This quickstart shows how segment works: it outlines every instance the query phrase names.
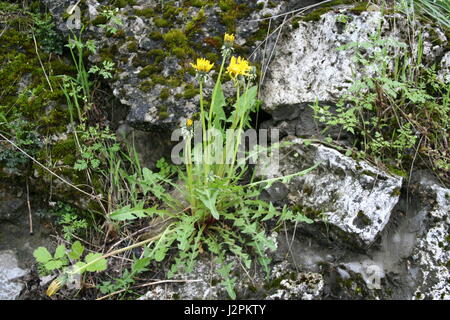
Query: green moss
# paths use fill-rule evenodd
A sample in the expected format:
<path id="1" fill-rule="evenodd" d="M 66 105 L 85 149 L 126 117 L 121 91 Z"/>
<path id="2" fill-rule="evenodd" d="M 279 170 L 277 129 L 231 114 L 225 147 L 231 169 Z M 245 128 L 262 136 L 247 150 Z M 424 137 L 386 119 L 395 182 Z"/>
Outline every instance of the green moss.
<path id="1" fill-rule="evenodd" d="M 170 94 L 170 90 L 167 88 L 163 88 L 161 91 L 160 96 L 159 96 L 161 100 L 167 100 L 169 98 Z"/>
<path id="2" fill-rule="evenodd" d="M 311 219 L 321 218 L 320 217 L 323 211 L 319 210 L 315 210 L 315 209 L 308 207 L 306 207 L 299 211 L 307 217 Z"/>
<path id="3" fill-rule="evenodd" d="M 270 24 L 270 20 L 264 20 L 260 22 L 258 30 L 251 35 L 248 40 L 248 42 L 249 44 L 253 44 L 257 41 L 261 41 L 265 39 L 268 33 L 268 31 Z"/>
<path id="4" fill-rule="evenodd" d="M 223 11 L 227 11 L 231 10 L 235 8 L 237 4 L 236 3 L 234 0 L 219 0 L 219 8 Z"/>
<path id="5" fill-rule="evenodd" d="M 119 30 L 114 34 L 113 34 L 110 36 L 116 39 L 125 39 L 125 37 L 126 35 L 124 30 L 122 29 L 120 30 Z"/>
<path id="6" fill-rule="evenodd" d="M 65 165 L 73 166 L 74 165 L 76 161 L 75 152 L 77 149 L 75 141 L 73 137 L 58 142 L 52 147 L 51 151 L 51 155 L 52 159 L 57 159 L 62 160 Z"/>
<path id="7" fill-rule="evenodd" d="M 144 92 L 150 92 L 154 87 L 154 83 L 152 81 L 148 80 L 143 82 L 139 85 L 139 89 Z"/>
<path id="8" fill-rule="evenodd" d="M 173 5 L 169 5 L 167 2 L 163 7 L 163 13 L 162 17 L 165 19 L 171 19 L 173 20 L 183 9 L 183 8 Z"/>
<path id="9" fill-rule="evenodd" d="M 163 35 L 163 39 L 168 47 L 182 47 L 186 46 L 188 41 L 187 37 L 184 32 L 180 29 L 173 29 Z"/>
<path id="10" fill-rule="evenodd" d="M 159 32 L 153 31 L 149 34 L 149 38 L 155 41 L 158 41 L 163 39 L 163 34 Z"/>
<path id="11" fill-rule="evenodd" d="M 205 13 L 203 8 L 201 9 L 200 9 L 196 16 L 190 21 L 186 24 L 185 29 L 186 34 L 191 35 L 191 34 L 200 30 L 202 23 L 203 25 L 206 21 L 206 18 Z"/>
<path id="12" fill-rule="evenodd" d="M 319 21 L 322 15 L 332 10 L 331 8 L 327 7 L 323 8 L 319 8 L 304 16 L 299 19 L 303 21 L 305 22 L 318 21 Z"/>
<path id="13" fill-rule="evenodd" d="M 154 62 L 155 63 L 160 63 L 168 54 L 167 52 L 161 49 L 154 49 L 147 52 L 147 58 Z"/>
<path id="14" fill-rule="evenodd" d="M 312 11 L 306 15 L 302 16 L 299 17 L 298 20 L 306 22 L 317 21 L 319 21 L 322 15 L 333 10 L 335 6 L 340 5 L 347 4 L 351 4 L 357 2 L 354 0 L 337 0 L 330 2 L 322 5 L 318 8 Z M 358 2 L 358 5 L 354 6 L 356 7 L 355 12 L 361 9 L 364 3 L 367 9 L 367 2 L 362 3 Z"/>
<path id="15" fill-rule="evenodd" d="M 249 16 L 253 10 L 245 4 L 239 4 L 232 0 L 219 0 L 219 6 L 222 11 L 220 15 L 221 21 L 226 27 L 228 33 L 236 33 L 236 24 L 238 19 L 242 19 Z"/>
<path id="16" fill-rule="evenodd" d="M 165 19 L 158 17 L 153 20 L 156 26 L 159 27 L 165 27 L 169 26 L 170 23 Z"/>
<path id="17" fill-rule="evenodd" d="M 173 88 L 181 86 L 184 81 L 184 80 L 177 77 L 170 77 L 166 82 L 167 85 Z"/>
<path id="18" fill-rule="evenodd" d="M 369 4 L 368 2 L 360 2 L 356 4 L 355 5 L 355 6 L 348 11 L 354 14 L 358 15 L 365 11 L 367 11 Z"/>
<path id="19" fill-rule="evenodd" d="M 400 176 L 406 178 L 408 177 L 408 173 L 404 170 L 391 166 L 387 166 L 389 167 L 387 168 L 389 173 Z"/>
<path id="20" fill-rule="evenodd" d="M 59 75 L 68 75 L 75 76 L 76 72 L 75 67 L 64 58 L 48 54 L 38 49 L 43 65 L 42 67 L 35 51 L 35 47 L 31 32 L 33 24 L 33 19 L 28 13 L 17 7 L 12 15 L 7 17 L 9 27 L 2 31 L 0 50 L 0 112 L 6 116 L 8 122 L 21 118 L 31 125 L 26 129 L 43 137 L 64 132 L 69 121 L 68 111 L 64 109 L 65 97 L 60 87 L 61 81 Z M 71 163 L 70 155 L 73 155 L 73 150 L 67 151 L 71 149 L 57 150 L 63 146 L 56 146 L 56 153 L 62 154 L 57 157 Z M 0 1 L 0 10 L 5 13 L 6 7 Z M 39 38 L 37 38 L 39 49 L 40 47 Z M 51 86 L 47 81 L 47 76 Z M 19 91 L 19 82 L 21 86 Z"/>
<path id="21" fill-rule="evenodd" d="M 129 52 L 136 52 L 138 49 L 138 43 L 137 41 L 133 41 L 129 43 L 128 42 L 127 48 Z"/>
<path id="22" fill-rule="evenodd" d="M 358 224 L 364 226 L 364 227 L 368 226 L 372 224 L 372 222 L 362 210 L 359 210 L 356 219 L 357 217 Z"/>
<path id="23" fill-rule="evenodd" d="M 150 18 L 155 16 L 155 12 L 154 12 L 153 8 L 144 8 L 146 9 L 135 10 L 135 15 L 140 16 L 147 18 Z"/>
<path id="24" fill-rule="evenodd" d="M 212 52 L 209 52 L 205 54 L 205 58 L 212 62 L 218 63 L 216 62 L 218 62 L 220 58 L 219 55 Z"/>
<path id="25" fill-rule="evenodd" d="M 164 111 L 160 111 L 158 114 L 159 120 L 164 120 L 168 118 L 170 117 L 168 116 L 170 116 L 168 112 Z"/>
<path id="26" fill-rule="evenodd" d="M 284 279 L 284 277 L 279 277 L 265 283 L 264 285 L 264 289 L 269 291 L 281 289 L 284 287 L 281 284 L 281 283 Z"/>
<path id="27" fill-rule="evenodd" d="M 142 56 L 138 54 L 133 58 L 132 63 L 133 67 L 137 68 L 140 67 L 144 67 L 148 64 L 147 63 L 143 58 L 142 60 Z"/>
<path id="28" fill-rule="evenodd" d="M 136 0 L 116 0 L 112 3 L 117 7 L 120 8 L 123 8 L 127 6 L 127 5 L 132 6 L 136 5 L 137 4 Z"/>
<path id="29" fill-rule="evenodd" d="M 158 73 L 162 71 L 162 66 L 159 64 L 151 64 L 153 65 L 148 65 L 141 70 L 138 75 L 138 78 L 143 79 L 143 78 L 147 78 L 151 76 L 155 73 Z"/>
<path id="30" fill-rule="evenodd" d="M 273 1 L 268 1 L 268 6 L 269 8 L 273 8 L 277 7 L 277 4 Z"/>
<path id="31" fill-rule="evenodd" d="M 104 15 L 100 15 L 95 18 L 95 19 L 90 22 L 90 24 L 95 26 L 102 25 L 106 24 L 108 21 L 107 17 L 103 16 Z"/>
<path id="32" fill-rule="evenodd" d="M 192 87 L 186 87 L 183 94 L 183 98 L 187 99 L 191 99 L 195 97 L 195 96 L 199 94 L 199 90 Z"/>
<path id="33" fill-rule="evenodd" d="M 99 50 L 99 54 L 102 60 L 104 61 L 106 60 L 115 61 L 117 56 L 118 56 L 118 49 L 116 44 L 114 44 L 110 47 L 106 47 L 102 48 Z"/>
<path id="34" fill-rule="evenodd" d="M 401 192 L 401 188 L 396 188 L 392 191 L 391 196 L 400 196 Z"/>
<path id="35" fill-rule="evenodd" d="M 180 59 L 182 59 L 186 57 L 186 49 L 184 48 L 176 47 L 171 50 L 171 51 L 173 55 Z"/>
<path id="36" fill-rule="evenodd" d="M 202 7 L 208 5 L 208 0 L 189 0 L 191 1 L 187 1 L 186 0 L 185 5 L 188 5 L 194 7 Z"/>

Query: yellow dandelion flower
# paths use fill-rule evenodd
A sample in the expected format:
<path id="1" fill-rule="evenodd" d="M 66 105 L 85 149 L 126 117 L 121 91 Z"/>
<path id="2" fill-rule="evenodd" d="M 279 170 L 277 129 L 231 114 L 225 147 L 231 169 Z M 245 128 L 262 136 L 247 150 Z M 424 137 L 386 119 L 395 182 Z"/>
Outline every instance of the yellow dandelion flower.
<path id="1" fill-rule="evenodd" d="M 214 65 L 214 64 L 209 61 L 209 60 L 202 58 L 198 58 L 196 63 L 195 65 L 191 63 L 190 63 L 192 67 L 196 69 L 199 72 L 204 72 L 206 73 L 210 71 Z"/>
<path id="2" fill-rule="evenodd" d="M 191 119 L 187 119 L 186 121 L 186 125 L 187 127 L 191 127 L 193 124 L 193 120 Z"/>
<path id="3" fill-rule="evenodd" d="M 51 283 L 46 291 L 47 296 L 51 297 L 54 294 L 61 288 L 63 284 L 61 280 L 58 278 L 57 278 Z"/>
<path id="4" fill-rule="evenodd" d="M 225 33 L 224 38 L 224 43 L 227 44 L 232 45 L 234 43 L 235 39 L 235 35 L 233 34 L 231 34 Z"/>
<path id="5" fill-rule="evenodd" d="M 251 66 L 250 66 L 248 61 L 240 57 L 237 58 L 233 56 L 227 69 L 227 71 L 234 80 L 238 75 L 249 76 L 249 71 L 251 70 Z"/>

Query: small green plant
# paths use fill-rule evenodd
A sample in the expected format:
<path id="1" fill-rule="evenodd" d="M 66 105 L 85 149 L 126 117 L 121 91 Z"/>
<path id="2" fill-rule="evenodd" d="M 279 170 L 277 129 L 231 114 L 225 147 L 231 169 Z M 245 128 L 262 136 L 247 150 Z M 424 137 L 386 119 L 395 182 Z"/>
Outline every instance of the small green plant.
<path id="1" fill-rule="evenodd" d="M 449 129 L 450 111 L 450 92 L 448 84 L 438 78 L 435 66 L 425 66 L 422 61 L 423 41 L 420 32 L 417 41 L 417 45 L 414 54 L 410 56 L 408 44 L 390 38 L 382 39 L 379 32 L 366 42 L 354 42 L 338 48 L 354 53 L 353 60 L 360 71 L 359 75 L 355 73 L 353 82 L 346 93 L 337 102 L 335 110 L 331 110 L 329 106 L 320 106 L 317 102 L 313 107 L 316 119 L 331 126 L 339 125 L 345 130 L 353 134 L 357 142 L 356 147 L 362 151 L 361 155 L 370 158 L 379 164 L 383 163 L 388 167 L 394 167 L 408 171 L 414 160 L 416 152 L 427 157 L 438 176 L 448 180 L 448 168 L 450 161 L 450 156 L 446 137 Z"/>
<path id="2" fill-rule="evenodd" d="M 352 18 L 349 16 L 344 14 L 340 14 L 336 16 L 336 21 L 339 23 L 346 24 L 350 22 Z"/>
<path id="3" fill-rule="evenodd" d="M 274 218 L 280 222 L 285 220 L 311 223 L 312 221 L 300 213 L 295 214 L 286 207 L 278 211 L 272 204 L 261 201 L 258 197 L 264 185 L 268 186 L 278 179 L 241 184 L 241 177 L 248 169 L 245 161 L 238 158 L 239 147 L 244 129 L 249 127 L 251 113 L 257 110 L 259 103 L 256 98 L 257 87 L 251 83 L 254 79 L 254 70 L 245 59 L 232 57 L 227 70 L 234 82 L 236 90 L 235 102 L 228 117 L 225 112 L 226 101 L 221 84 L 221 78 L 225 70 L 224 66 L 232 51 L 231 46 L 235 36 L 226 35 L 222 62 L 210 102 L 208 111 L 204 97 L 203 84 L 213 66 L 207 59 L 198 59 L 197 64 L 192 66 L 197 70 L 197 78 L 199 82 L 200 108 L 200 119 L 202 135 L 202 142 L 192 147 L 193 137 L 193 122 L 189 118 L 182 130 L 185 143 L 184 158 L 185 170 L 177 172 L 182 184 L 174 183 L 160 173 L 153 172 L 145 168 L 143 175 L 147 190 L 163 204 L 163 208 L 156 206 L 146 208 L 143 201 L 136 207 L 126 206 L 110 214 L 110 219 L 118 221 L 127 221 L 146 217 L 167 219 L 171 222 L 154 243 L 146 248 L 144 256 L 150 261 L 163 261 L 173 247 L 177 248 L 168 276 L 173 277 L 180 271 L 191 272 L 200 254 L 206 250 L 213 255 L 219 267 L 218 274 L 222 279 L 222 283 L 231 298 L 236 298 L 234 287 L 237 278 L 230 272 L 235 267 L 235 261 L 227 259 L 230 253 L 248 269 L 252 266 L 253 254 L 268 276 L 270 260 L 266 251 L 275 249 L 275 243 L 266 233 L 262 222 Z M 182 196 L 178 199 L 165 191 L 164 184 L 173 188 Z M 305 173 L 301 172 L 288 177 L 279 178 L 286 180 Z M 226 139 L 218 141 L 214 132 Z M 161 170 L 165 175 L 169 172 Z M 237 133 L 230 135 L 229 131 Z"/>
<path id="4" fill-rule="evenodd" d="M 69 263 L 68 258 L 66 254 L 66 247 L 63 245 L 59 245 L 56 249 L 53 255 L 44 247 L 40 247 L 35 250 L 33 254 L 37 262 L 41 264 L 41 270 L 44 273 L 48 273 L 61 268 Z"/>
<path id="5" fill-rule="evenodd" d="M 55 207 L 48 211 L 47 215 L 56 218 L 56 224 L 62 227 L 63 236 L 67 241 L 72 242 L 74 235 L 79 235 L 80 233 L 88 228 L 88 223 L 86 219 L 80 217 L 80 216 L 77 212 L 77 210 L 68 204 L 60 202 L 56 202 Z"/>
<path id="6" fill-rule="evenodd" d="M 171 265 L 168 276 L 173 277 L 179 272 L 191 272 L 199 256 L 209 251 L 219 266 L 218 275 L 231 298 L 236 298 L 234 287 L 237 278 L 231 272 L 239 260 L 248 270 L 254 263 L 253 256 L 268 276 L 270 272 L 268 250 L 275 250 L 275 244 L 264 227 L 264 222 L 275 218 L 278 222 L 291 221 L 313 223 L 299 212 L 294 213 L 286 207 L 279 208 L 258 199 L 262 189 L 279 180 L 288 181 L 296 176 L 304 174 L 316 167 L 285 177 L 260 181 L 243 182 L 242 177 L 248 171 L 247 162 L 254 150 L 243 159 L 238 157 L 243 129 L 250 127 L 250 114 L 258 110 L 259 102 L 256 98 L 258 87 L 252 83 L 255 79 L 255 71 L 246 59 L 231 57 L 234 36 L 226 34 L 222 50 L 223 58 L 210 100 L 205 102 L 203 85 L 213 64 L 205 59 L 198 59 L 195 67 L 199 84 L 201 130 L 203 137 L 201 142 L 193 146 L 193 121 L 189 118 L 181 129 L 185 144 L 183 155 L 184 168 L 175 167 L 162 160 L 157 163 L 158 173 L 140 166 L 136 153 L 129 150 L 124 155 L 130 166 L 123 166 L 116 152 L 95 143 L 100 133 L 89 133 L 80 141 L 89 141 L 81 149 L 82 158 L 77 162 L 77 168 L 98 171 L 103 162 L 109 163 L 108 170 L 103 173 L 108 176 L 109 191 L 108 195 L 109 203 L 107 219 L 113 222 L 130 222 L 137 219 L 150 218 L 165 222 L 162 228 L 151 237 L 127 247 L 115 250 L 99 257 L 90 263 L 141 246 L 145 246 L 143 257 L 135 262 L 131 271 L 123 273 L 122 278 L 105 282 L 100 287 L 103 293 L 110 293 L 119 289 L 127 291 L 133 283 L 137 273 L 143 271 L 153 261 L 160 262 L 170 257 Z M 227 100 L 222 90 L 221 79 L 225 71 L 225 64 L 231 60 L 226 70 L 233 80 L 235 87 L 235 98 Z M 93 161 L 102 153 L 104 161 Z M 214 132 L 225 138 L 220 143 Z M 227 135 L 229 129 L 237 134 Z M 112 140 L 109 135 L 101 140 Z M 235 100 L 232 104 L 227 104 L 228 100 Z M 227 116 L 226 109 L 230 111 Z"/>
<path id="7" fill-rule="evenodd" d="M 108 21 L 108 23 L 99 25 L 99 27 L 104 28 L 106 32 L 115 35 L 118 31 L 120 26 L 123 26 L 123 23 L 120 17 L 117 16 L 119 10 L 120 9 L 117 8 L 113 9 L 107 9 L 102 12 L 101 11 L 101 16 L 105 16 Z"/>
<path id="8" fill-rule="evenodd" d="M 62 54 L 63 44 L 62 40 L 60 36 L 56 30 L 56 27 L 50 14 L 36 14 L 33 15 L 34 25 L 34 31 L 37 40 L 40 45 L 41 49 L 45 52 L 50 53 Z"/>
<path id="9" fill-rule="evenodd" d="M 100 76 L 105 79 L 110 79 L 114 76 L 112 76 L 112 72 L 114 71 L 115 64 L 111 61 L 110 61 L 107 60 L 102 62 L 102 66 L 101 67 L 97 66 L 94 66 L 89 69 L 88 73 L 101 75 Z"/>
<path id="10" fill-rule="evenodd" d="M 32 156 L 36 155 L 39 150 L 43 145 L 41 141 L 38 133 L 31 129 L 32 127 L 30 123 L 18 115 L 17 114 L 15 120 L 9 121 L 8 122 L 4 116 L 4 123 L 2 124 L 0 132 L 6 135 L 9 135 L 16 145 Z M 8 168 L 15 172 L 22 166 L 29 163 L 29 158 L 14 148 L 2 147 L 0 149 L 0 161 Z"/>
<path id="11" fill-rule="evenodd" d="M 98 287 L 101 293 L 106 295 L 120 291 L 124 295 L 130 293 L 130 287 L 135 284 L 135 277 L 141 273 L 147 271 L 148 259 L 144 258 L 142 259 L 136 259 L 132 265 L 131 270 L 126 269 L 120 278 L 117 278 L 110 281 L 105 281 L 101 283 Z"/>
<path id="12" fill-rule="evenodd" d="M 97 127 L 90 127 L 86 128 L 85 124 L 80 124 L 78 127 L 80 142 L 81 142 L 80 147 L 81 158 L 77 160 L 74 166 L 74 169 L 81 171 L 89 168 L 95 170 L 99 169 L 100 165 L 105 162 L 104 160 L 108 158 L 111 153 L 117 152 L 121 149 L 119 145 L 116 141 L 116 138 L 114 134 L 110 133 L 109 128 L 101 130 Z"/>
<path id="13" fill-rule="evenodd" d="M 49 272 L 64 268 L 69 264 L 69 262 L 73 263 L 78 272 L 82 273 L 85 271 L 93 272 L 105 270 L 108 262 L 104 259 L 99 260 L 94 263 L 90 263 L 102 255 L 101 254 L 95 253 L 89 253 L 85 256 L 84 261 L 80 261 L 85 249 L 79 240 L 72 244 L 70 251 L 67 251 L 65 245 L 59 245 L 56 249 L 54 255 L 51 254 L 46 247 L 40 247 L 35 250 L 33 254 L 37 262 L 41 264 L 46 271 Z"/>
<path id="14" fill-rule="evenodd" d="M 39 263 L 44 274 L 50 274 L 55 271 L 59 271 L 60 275 L 48 288 L 47 293 L 50 297 L 58 290 L 62 283 L 66 283 L 72 277 L 76 275 L 80 275 L 86 272 L 97 272 L 106 270 L 107 266 L 107 261 L 101 257 L 101 253 L 88 253 L 82 261 L 82 257 L 85 249 L 81 242 L 77 241 L 72 244 L 70 252 L 66 249 L 65 245 L 59 245 L 56 249 L 53 255 L 44 247 L 40 247 L 35 250 L 33 254 L 37 262 Z M 73 266 L 69 266 L 69 264 L 73 264 Z"/>

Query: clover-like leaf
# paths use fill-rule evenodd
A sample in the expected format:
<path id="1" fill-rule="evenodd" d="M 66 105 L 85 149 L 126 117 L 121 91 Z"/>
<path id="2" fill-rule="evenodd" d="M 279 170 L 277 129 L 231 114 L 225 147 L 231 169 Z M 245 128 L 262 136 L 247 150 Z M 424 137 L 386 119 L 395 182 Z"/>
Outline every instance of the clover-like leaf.
<path id="1" fill-rule="evenodd" d="M 65 245 L 61 244 L 63 245 L 58 246 L 55 251 L 54 258 L 55 259 L 60 259 L 64 257 L 66 253 L 66 249 Z"/>
<path id="2" fill-rule="evenodd" d="M 81 241 L 77 241 L 73 243 L 71 249 L 72 249 L 70 253 L 69 251 L 69 257 L 73 260 L 79 260 L 82 255 L 84 251 L 84 246 L 79 242 Z"/>
<path id="3" fill-rule="evenodd" d="M 44 247 L 39 247 L 33 252 L 33 256 L 34 256 L 37 262 L 41 263 L 45 263 L 49 261 L 53 258 L 49 251 Z"/>
<path id="4" fill-rule="evenodd" d="M 51 260 L 44 264 L 46 269 L 50 271 L 61 268 L 64 264 L 63 261 L 59 260 Z"/>
<path id="5" fill-rule="evenodd" d="M 107 269 L 107 260 L 103 258 L 98 260 L 94 262 L 94 261 L 102 256 L 100 253 L 90 253 L 85 257 L 85 261 L 87 265 L 86 270 L 90 272 L 103 271 Z"/>

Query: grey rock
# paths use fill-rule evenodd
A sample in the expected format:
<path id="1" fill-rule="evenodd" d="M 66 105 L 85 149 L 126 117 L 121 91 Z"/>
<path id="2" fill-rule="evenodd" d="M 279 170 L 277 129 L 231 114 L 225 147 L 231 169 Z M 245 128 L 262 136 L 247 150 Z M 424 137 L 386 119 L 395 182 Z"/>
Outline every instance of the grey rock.
<path id="1" fill-rule="evenodd" d="M 288 195 L 289 191 L 287 187 L 283 183 L 279 182 L 276 182 L 273 184 L 268 188 L 264 190 L 263 191 L 260 198 L 265 201 L 267 201 L 274 202 L 283 200 Z"/>
<path id="2" fill-rule="evenodd" d="M 364 12 L 358 15 L 349 12 L 349 6 L 339 6 L 337 9 L 326 13 L 321 16 L 319 21 L 314 22 L 300 22 L 298 28 L 287 30 L 277 45 L 274 57 L 269 66 L 262 92 L 265 111 L 274 112 L 280 106 L 298 104 L 317 101 L 335 101 L 346 92 L 354 78 L 354 72 L 357 77 L 368 76 L 374 72 L 356 65 L 352 60 L 352 56 L 347 51 L 337 50 L 340 46 L 355 42 L 361 42 L 368 41 L 370 36 L 376 33 L 381 21 L 381 37 L 385 39 L 389 37 L 404 42 L 407 38 L 407 19 L 400 14 L 382 15 L 379 10 Z M 445 45 L 439 46 L 433 45 L 430 36 L 427 32 L 424 36 L 424 58 L 431 63 L 442 55 Z M 344 13 L 350 20 L 343 29 L 337 17 Z M 442 33 L 444 44 L 447 40 Z M 395 27 L 393 27 L 392 19 L 395 19 Z M 371 53 L 370 47 L 366 53 Z"/>
<path id="3" fill-rule="evenodd" d="M 175 299 L 187 300 L 224 299 L 228 297 L 225 288 L 220 284 L 212 284 L 213 279 L 217 279 L 216 270 L 221 266 L 206 259 L 201 259 L 196 264 L 191 273 L 179 272 L 176 276 L 177 281 L 173 283 L 168 283 L 155 286 L 138 300 L 158 300 Z M 234 262 L 235 268 L 232 272 L 240 276 L 236 284 L 236 291 L 240 293 L 246 290 L 249 281 L 246 275 L 242 274 L 239 263 L 236 259 L 229 257 L 226 263 Z M 254 281 L 261 281 L 262 277 L 255 277 Z"/>
<path id="4" fill-rule="evenodd" d="M 283 261 L 283 262 L 274 266 L 273 271 L 273 278 L 277 279 L 281 279 L 280 284 L 280 288 L 276 290 L 276 292 L 264 298 L 267 300 L 311 300 L 320 298 L 324 287 L 324 279 L 320 273 L 306 272 L 297 272 L 291 269 L 287 261 Z"/>
<path id="5" fill-rule="evenodd" d="M 450 51 L 448 51 L 441 60 L 440 69 L 438 72 L 438 78 L 446 83 L 450 83 Z"/>
<path id="6" fill-rule="evenodd" d="M 283 141 L 292 143 L 287 147 L 282 147 L 279 153 L 278 164 L 275 157 L 268 162 L 260 161 L 257 170 L 257 174 L 265 178 L 272 178 L 285 176 L 299 172 L 309 168 L 315 164 L 319 164 L 317 168 L 305 175 L 294 177 L 287 185 L 289 190 L 288 201 L 291 206 L 297 206 L 312 214 L 319 221 L 325 221 L 327 225 L 335 227 L 337 240 L 348 242 L 363 246 L 370 246 L 381 232 L 389 220 L 392 210 L 398 201 L 403 178 L 385 173 L 363 161 L 357 162 L 333 149 L 324 146 L 320 144 L 305 144 L 303 139 L 289 137 Z"/>
<path id="7" fill-rule="evenodd" d="M 18 262 L 15 255 L 12 251 L 6 250 L 8 251 L 0 251 L 0 300 L 15 300 L 19 295 L 24 285 L 17 279 L 26 275 L 27 271 L 22 269 L 18 266 Z"/>
<path id="8" fill-rule="evenodd" d="M 12 194 L 12 189 L 10 190 L 0 189 L 0 223 L 6 221 L 10 222 L 15 221 L 18 216 L 20 216 L 20 209 L 25 205 L 25 201 L 22 195 L 20 195 L 16 192 Z"/>
<path id="9" fill-rule="evenodd" d="M 425 217 L 428 222 L 418 237 L 417 244 L 414 249 L 412 255 L 413 264 L 420 268 L 421 280 L 418 285 L 414 298 L 419 299 L 430 299 L 437 300 L 441 299 L 450 300 L 450 273 L 448 269 L 448 261 L 450 261 L 450 250 L 448 241 L 450 226 L 450 190 L 439 185 L 427 176 L 423 176 L 418 181 L 414 190 L 428 201 L 422 203 L 426 204 L 420 211 Z"/>
<path id="10" fill-rule="evenodd" d="M 151 131 L 144 131 L 138 130 L 123 122 L 116 131 L 119 141 L 123 141 L 133 146 L 137 152 L 141 165 L 150 169 L 154 169 L 157 161 L 162 158 L 169 160 L 170 158 L 172 148 L 176 142 L 170 142 L 171 135 L 170 132 L 155 129 Z"/>
<path id="11" fill-rule="evenodd" d="M 161 88 L 155 86 L 149 89 L 141 90 L 140 85 L 149 78 L 140 78 L 139 74 L 145 66 L 152 64 L 153 57 L 146 57 L 149 50 L 156 49 L 168 50 L 164 45 L 163 41 L 155 41 L 148 36 L 152 32 L 167 33 L 170 29 L 183 28 L 190 17 L 195 17 L 201 8 L 189 7 L 186 17 L 179 16 L 181 22 L 176 22 L 168 28 L 161 28 L 156 26 L 153 18 L 136 16 L 134 9 L 157 8 L 161 3 L 155 0 L 138 0 L 136 6 L 127 6 L 120 9 L 118 15 L 124 23 L 122 28 L 125 38 L 107 36 L 103 30 L 97 26 L 90 25 L 84 33 L 84 39 L 95 40 L 98 49 L 98 54 L 90 56 L 91 63 L 100 64 L 102 59 L 101 50 L 114 50 L 114 61 L 119 70 L 114 78 L 109 83 L 115 96 L 124 104 L 130 107 L 130 112 L 127 119 L 133 127 L 146 131 L 161 126 L 174 128 L 182 118 L 189 118 L 199 110 L 197 98 L 184 99 L 183 94 L 187 84 L 195 82 L 195 78 L 187 73 L 183 76 L 182 83 L 174 87 L 163 83 L 163 87 L 182 94 L 176 97 L 173 92 L 167 100 L 160 99 Z M 268 14 L 275 15 L 294 9 L 319 2 L 318 0 L 286 1 L 278 1 L 274 8 L 267 0 L 255 2 L 237 1 L 253 8 L 253 12 L 246 18 L 237 20 L 237 45 L 246 46 L 250 53 L 262 42 L 246 43 L 260 27 L 260 19 Z M 189 40 L 205 48 L 204 39 L 217 36 L 222 37 L 227 30 L 220 20 L 221 11 L 218 6 L 210 7 L 206 6 L 205 11 L 206 22 L 200 26 L 198 32 L 199 36 Z M 65 15 L 66 11 L 75 2 L 70 0 L 43 0 L 56 19 L 58 29 L 66 36 L 70 36 L 69 27 L 78 27 L 74 16 L 68 19 Z M 89 0 L 79 4 L 82 21 L 92 20 L 101 13 L 102 6 L 114 4 L 112 0 L 105 0 L 99 1 Z M 179 76 L 179 68 L 186 68 L 186 62 L 172 57 L 160 63 L 163 68 L 160 74 L 166 78 Z M 138 45 L 137 50 L 129 50 L 130 38 L 134 39 Z M 259 49 L 252 58 L 256 60 L 262 55 Z M 262 10 L 256 9 L 257 3 L 263 3 Z M 175 1 L 173 5 L 183 6 L 182 1 Z M 211 90 L 212 86 L 205 85 L 205 91 Z M 133 63 L 140 58 L 143 64 Z M 280 23 L 280 20 L 272 24 Z"/>

